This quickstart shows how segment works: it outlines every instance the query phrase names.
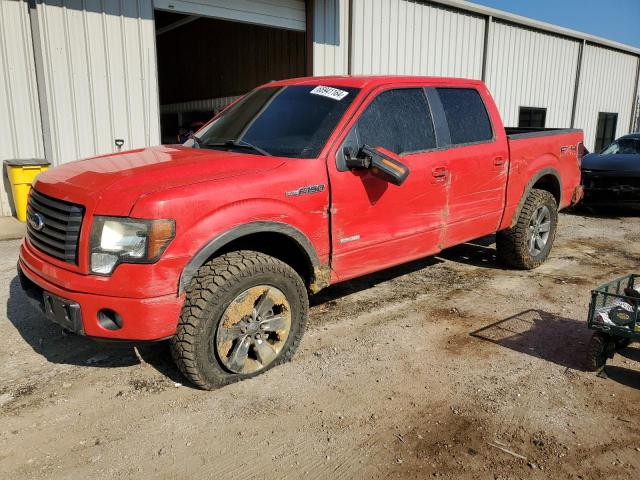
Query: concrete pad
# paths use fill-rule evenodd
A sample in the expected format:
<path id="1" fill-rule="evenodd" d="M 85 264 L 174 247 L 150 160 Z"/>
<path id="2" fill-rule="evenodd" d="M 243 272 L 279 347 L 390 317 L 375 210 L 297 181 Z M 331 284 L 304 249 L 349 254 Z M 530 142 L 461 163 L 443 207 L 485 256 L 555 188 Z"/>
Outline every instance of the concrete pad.
<path id="1" fill-rule="evenodd" d="M 26 224 L 21 222 L 14 217 L 0 217 L 0 241 L 5 240 L 21 239 L 25 234 Z"/>

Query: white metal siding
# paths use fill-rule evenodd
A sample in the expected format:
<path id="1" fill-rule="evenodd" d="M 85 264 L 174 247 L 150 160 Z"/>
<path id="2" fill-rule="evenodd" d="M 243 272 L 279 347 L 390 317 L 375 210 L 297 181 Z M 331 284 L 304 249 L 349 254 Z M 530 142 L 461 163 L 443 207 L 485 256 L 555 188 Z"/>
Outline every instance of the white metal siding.
<path id="1" fill-rule="evenodd" d="M 637 86 L 635 94 L 635 99 L 634 110 L 632 115 L 631 132 L 640 132 L 640 70 L 638 76 L 636 80 L 636 84 Z"/>
<path id="2" fill-rule="evenodd" d="M 39 104 L 32 47 L 31 32 L 27 2 L 0 0 L 0 168 L 4 159 L 29 158 L 44 158 L 43 141 L 39 112 Z M 9 186 L 3 168 L 3 181 L 0 187 L 0 214 L 6 216 L 11 214 L 8 198 Z"/>
<path id="3" fill-rule="evenodd" d="M 313 21 L 313 74 L 317 76 L 326 75 L 341 75 L 348 74 L 348 60 L 349 42 L 348 38 L 349 24 L 349 0 L 316 0 L 314 4 Z"/>
<path id="4" fill-rule="evenodd" d="M 68 0 L 37 5 L 41 38 L 45 86 L 47 95 L 52 145 L 52 161 L 56 164 L 90 156 L 112 152 L 116 149 L 114 139 L 124 139 L 124 149 L 143 147 L 159 143 L 159 122 L 156 61 L 155 52 L 155 31 L 151 0 Z"/>
<path id="5" fill-rule="evenodd" d="M 157 9 L 243 22 L 301 31 L 305 31 L 305 0 L 170 0 L 154 0 L 154 5 Z"/>
<path id="6" fill-rule="evenodd" d="M 517 126 L 520 106 L 546 108 L 546 127 L 570 127 L 576 73 L 580 47 L 580 42 L 538 32 L 524 28 L 494 21 L 488 50 L 486 83 L 496 102 L 505 125 L 510 126 Z"/>
<path id="7" fill-rule="evenodd" d="M 638 62 L 639 57 L 588 44 L 584 48 L 576 115 L 575 127 L 584 129 L 585 144 L 590 151 L 594 149 L 598 116 L 598 112 L 605 112 L 618 113 L 616 137 L 629 132 L 629 128 Z"/>
<path id="8" fill-rule="evenodd" d="M 171 11 L 204 15 L 297 30 L 305 30 L 305 1 L 299 0 L 47 0 L 37 4 L 40 45 L 35 45 L 36 55 L 43 55 L 42 76 L 37 78 L 27 1 L 0 0 L 0 159 L 44 157 L 39 92 L 49 115 L 44 120 L 51 128 L 51 159 L 55 164 L 115 150 L 114 139 L 123 138 L 127 149 L 159 143 L 160 133 L 153 6 Z M 540 23 L 453 0 L 438 0 L 469 11 L 460 11 L 412 0 L 353 0 L 353 18 L 349 18 L 349 0 L 315 0 L 314 5 L 313 46 L 314 75 L 347 74 L 350 49 L 353 74 L 414 74 L 481 78 L 486 15 L 503 19 L 490 23 L 485 77 L 507 125 L 516 125 L 519 106 L 547 107 L 547 127 L 569 127 L 580 43 L 585 39 L 574 127 L 584 128 L 587 148 L 594 149 L 598 112 L 618 112 L 617 137 L 628 132 L 638 65 L 638 50 Z M 5 181 L 0 189 L 0 214 L 9 214 Z M 557 35 L 575 35 L 572 40 Z"/>
<path id="9" fill-rule="evenodd" d="M 352 31 L 353 38 L 352 67 L 354 74 L 407 74 L 463 77 L 481 79 L 485 22 L 483 18 L 430 5 L 407 0 L 354 0 Z"/>

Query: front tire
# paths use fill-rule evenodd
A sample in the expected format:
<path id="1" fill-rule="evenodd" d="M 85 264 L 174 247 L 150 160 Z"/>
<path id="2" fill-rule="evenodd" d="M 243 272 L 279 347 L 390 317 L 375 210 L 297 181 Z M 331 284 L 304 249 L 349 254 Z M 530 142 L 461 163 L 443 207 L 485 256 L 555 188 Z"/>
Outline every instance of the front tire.
<path id="1" fill-rule="evenodd" d="M 627 338 L 616 338 L 615 340 L 615 344 L 616 350 L 621 350 L 627 347 L 631 344 L 631 340 Z"/>
<path id="2" fill-rule="evenodd" d="M 518 216 L 517 223 L 511 228 L 498 232 L 496 236 L 497 253 L 502 262 L 512 267 L 527 270 L 534 269 L 543 263 L 548 257 L 554 242 L 557 228 L 558 216 L 558 207 L 555 199 L 552 194 L 544 190 L 532 189 L 529 194 Z"/>
<path id="3" fill-rule="evenodd" d="M 201 267 L 189 286 L 176 333 L 170 343 L 173 358 L 181 372 L 198 387 L 209 390 L 237 381 L 252 377 L 290 359 L 297 348 L 304 332 L 308 311 L 308 299 L 305 286 L 299 275 L 288 265 L 272 257 L 253 251 L 238 251 L 225 254 L 210 261 Z"/>

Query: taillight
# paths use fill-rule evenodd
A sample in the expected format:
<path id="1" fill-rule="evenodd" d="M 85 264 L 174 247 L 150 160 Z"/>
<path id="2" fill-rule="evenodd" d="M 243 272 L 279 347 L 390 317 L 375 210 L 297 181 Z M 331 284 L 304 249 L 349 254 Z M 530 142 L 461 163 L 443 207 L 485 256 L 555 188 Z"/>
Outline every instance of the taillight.
<path id="1" fill-rule="evenodd" d="M 584 155 L 584 151 L 585 151 L 583 142 L 578 142 L 577 147 L 577 159 L 578 167 L 581 167 L 582 162 Z"/>

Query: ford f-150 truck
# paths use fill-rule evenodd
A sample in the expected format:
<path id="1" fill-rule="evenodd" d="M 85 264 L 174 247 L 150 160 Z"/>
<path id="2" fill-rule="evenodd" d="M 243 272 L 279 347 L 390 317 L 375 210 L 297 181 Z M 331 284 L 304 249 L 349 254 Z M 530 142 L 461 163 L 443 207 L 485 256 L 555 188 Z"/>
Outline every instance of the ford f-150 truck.
<path id="1" fill-rule="evenodd" d="M 533 269 L 548 257 L 556 232 L 558 210 L 577 202 L 581 198 L 580 169 L 583 136 L 580 130 L 505 129 L 488 89 L 479 81 L 447 78 L 378 76 L 374 77 L 314 77 L 272 82 L 257 88 L 225 109 L 182 145 L 143 148 L 64 164 L 39 175 L 29 195 L 27 234 L 21 246 L 18 268 L 23 289 L 42 309 L 47 318 L 78 334 L 110 340 L 145 341 L 169 339 L 174 359 L 186 378 L 206 390 L 255 375 L 291 358 L 302 337 L 308 312 L 308 295 L 332 284 L 436 253 L 448 247 L 497 232 L 497 254 L 506 264 L 519 269 Z"/>

